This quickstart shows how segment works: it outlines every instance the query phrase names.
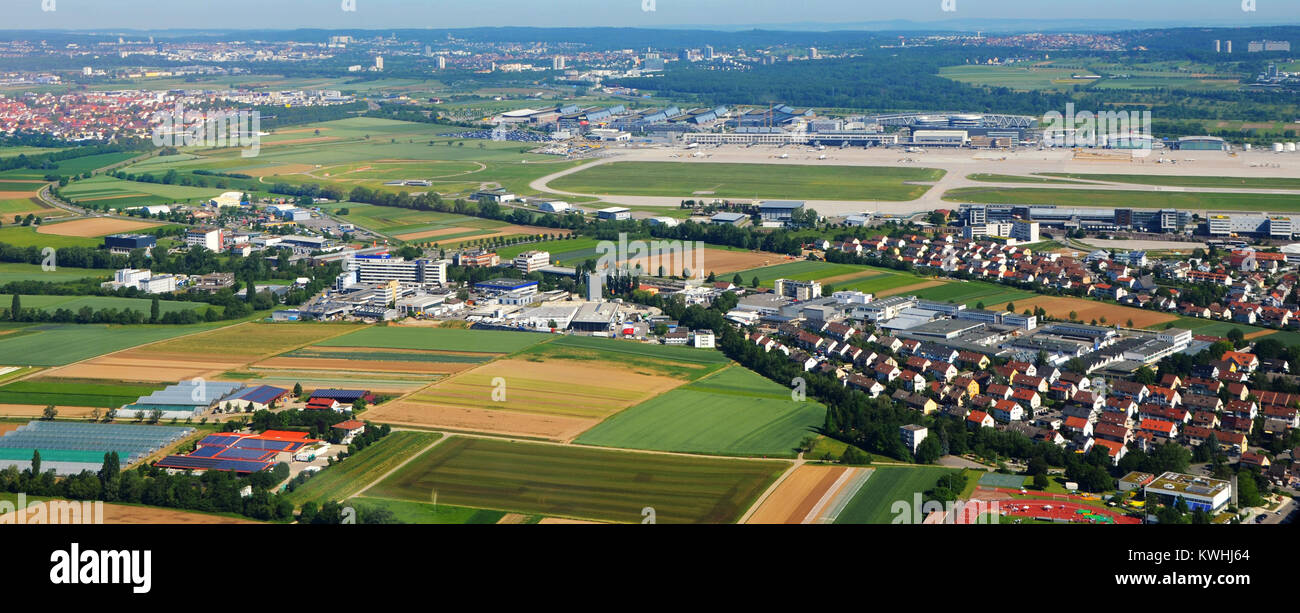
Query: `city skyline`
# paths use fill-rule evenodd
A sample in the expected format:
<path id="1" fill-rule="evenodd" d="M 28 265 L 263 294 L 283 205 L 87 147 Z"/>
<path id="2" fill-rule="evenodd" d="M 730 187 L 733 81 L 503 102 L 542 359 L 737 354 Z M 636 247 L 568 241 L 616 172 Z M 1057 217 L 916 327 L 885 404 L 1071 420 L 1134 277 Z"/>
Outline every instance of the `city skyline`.
<path id="1" fill-rule="evenodd" d="M 793 14 L 788 4 L 761 0 L 713 0 L 690 3 L 678 0 L 566 0 L 561 4 L 543 4 L 513 0 L 483 0 L 470 6 L 442 6 L 432 2 L 405 0 L 283 0 L 269 6 L 249 0 L 230 0 L 217 9 L 203 6 L 179 6 L 159 0 L 10 0 L 7 14 L 10 28 L 43 30 L 166 29 L 200 30 L 205 29 L 390 28 L 459 28 L 492 26 L 729 28 L 760 27 L 767 29 L 872 29 L 872 23 L 893 26 L 910 23 L 920 27 L 964 29 L 980 27 L 982 21 L 1015 21 L 1090 25 L 1088 29 L 1128 28 L 1139 22 L 1169 22 L 1169 14 L 1188 16 L 1175 25 L 1220 26 L 1266 26 L 1300 22 L 1300 4 L 1258 0 L 1249 12 L 1239 0 L 1158 0 L 1141 4 L 1112 0 L 1064 5 L 1036 0 L 941 0 L 903 5 L 875 1 L 864 4 L 845 0 L 808 0 Z"/>

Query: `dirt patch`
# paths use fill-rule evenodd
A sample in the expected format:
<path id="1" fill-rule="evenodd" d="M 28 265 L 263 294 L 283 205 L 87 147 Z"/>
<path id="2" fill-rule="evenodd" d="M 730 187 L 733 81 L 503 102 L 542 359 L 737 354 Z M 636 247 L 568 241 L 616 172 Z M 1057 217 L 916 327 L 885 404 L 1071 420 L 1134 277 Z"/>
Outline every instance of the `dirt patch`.
<path id="1" fill-rule="evenodd" d="M 1261 331 L 1255 332 L 1245 335 L 1243 338 L 1247 340 L 1252 340 L 1272 335 L 1277 333 L 1277 330 L 1263 330 Z"/>
<path id="2" fill-rule="evenodd" d="M 574 525 L 597 524 L 603 524 L 600 522 L 563 518 L 547 517 L 538 522 L 539 525 Z"/>
<path id="3" fill-rule="evenodd" d="M 599 419 L 583 419 L 550 415 L 542 415 L 509 411 L 398 401 L 370 409 L 364 414 L 366 419 L 376 422 L 397 425 L 435 427 L 462 431 L 490 433 L 517 436 L 538 437 L 567 442 L 598 423 Z"/>
<path id="4" fill-rule="evenodd" d="M 29 191 L 0 191 L 0 200 L 7 200 L 29 198 L 34 198 L 38 197 L 38 193 Z"/>
<path id="5" fill-rule="evenodd" d="M 528 518 L 526 515 L 517 513 L 507 513 L 496 523 L 501 524 L 522 524 L 526 522 Z"/>
<path id="6" fill-rule="evenodd" d="M 1069 318 L 1071 311 L 1075 312 L 1077 321 L 1090 322 L 1095 319 L 1100 323 L 1104 317 L 1106 324 L 1128 326 L 1129 319 L 1133 322 L 1131 327 L 1146 328 L 1177 320 L 1177 316 L 1170 314 L 1076 298 L 1039 296 L 1028 300 L 1016 300 L 1017 310 L 1027 308 L 1032 310 L 1039 307 L 1043 308 L 1049 316 L 1064 320 Z"/>
<path id="7" fill-rule="evenodd" d="M 797 524 L 806 523 L 809 515 L 819 502 L 831 489 L 834 484 L 850 469 L 846 467 L 804 465 L 795 469 L 768 497 L 749 519 L 746 523 L 755 524 Z"/>
<path id="8" fill-rule="evenodd" d="M 165 524 L 251 524 L 260 523 L 252 520 L 171 509 L 129 505 L 102 504 L 103 524 L 144 524 L 148 525 Z M 52 505 L 45 506 L 43 511 L 31 510 L 29 501 L 29 508 L 26 512 L 28 518 L 48 518 L 51 513 L 70 518 L 69 521 L 77 516 Z M 0 517 L 0 524 L 17 522 L 16 512 Z"/>
<path id="9" fill-rule="evenodd" d="M 15 430 L 25 424 L 15 423 L 0 423 L 0 436 L 8 432 Z"/>
<path id="10" fill-rule="evenodd" d="M 98 237 L 116 233 L 133 231 L 154 227 L 161 224 L 127 219 L 107 218 L 88 218 L 53 224 L 46 224 L 37 229 L 37 233 L 62 236 L 77 237 Z"/>
<path id="11" fill-rule="evenodd" d="M 5 404 L 0 404 L 0 416 L 5 417 L 36 418 L 42 418 L 45 405 Z M 74 407 L 61 405 L 56 407 L 58 417 L 89 417 L 93 411 L 98 410 L 102 413 L 106 409 L 102 407 Z"/>
<path id="12" fill-rule="evenodd" d="M 461 227 L 450 227 L 436 230 L 396 235 L 395 238 L 408 241 L 457 234 L 472 232 L 480 229 Z"/>
<path id="13" fill-rule="evenodd" d="M 276 357 L 253 364 L 255 368 L 300 369 L 309 370 L 335 370 L 342 371 L 382 373 L 386 372 L 426 374 L 448 374 L 461 372 L 477 365 L 470 363 L 409 362 L 403 361 L 373 361 L 325 358 Z"/>

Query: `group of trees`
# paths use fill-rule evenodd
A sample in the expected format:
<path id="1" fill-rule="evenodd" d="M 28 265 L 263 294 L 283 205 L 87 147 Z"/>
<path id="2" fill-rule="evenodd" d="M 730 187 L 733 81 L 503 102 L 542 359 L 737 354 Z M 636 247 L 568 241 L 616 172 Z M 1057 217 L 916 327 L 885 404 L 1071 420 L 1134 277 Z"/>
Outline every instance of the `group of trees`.
<path id="1" fill-rule="evenodd" d="M 294 504 L 270 490 L 289 476 L 289 467 L 281 462 L 272 469 L 241 477 L 225 471 L 208 471 L 201 475 L 183 474 L 170 475 L 164 470 L 146 465 L 130 471 L 122 471 L 117 452 L 106 453 L 99 472 L 86 471 L 56 480 L 53 470 L 42 470 L 40 454 L 36 450 L 29 468 L 20 471 L 14 465 L 0 471 L 0 490 L 37 496 L 146 505 L 214 513 L 234 513 L 260 520 L 290 520 L 293 516 Z M 253 494 L 246 498 L 239 493 L 247 486 L 253 487 Z"/>

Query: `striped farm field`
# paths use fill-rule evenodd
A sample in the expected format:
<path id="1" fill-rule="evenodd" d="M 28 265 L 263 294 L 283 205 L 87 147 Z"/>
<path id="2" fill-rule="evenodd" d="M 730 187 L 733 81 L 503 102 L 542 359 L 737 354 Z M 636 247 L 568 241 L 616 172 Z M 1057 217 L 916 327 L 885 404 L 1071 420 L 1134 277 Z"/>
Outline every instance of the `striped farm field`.
<path id="1" fill-rule="evenodd" d="M 577 438 L 576 443 L 600 446 L 677 452 L 774 457 L 795 457 L 797 444 L 825 422 L 825 406 L 811 401 L 797 402 L 792 399 L 790 390 L 740 366 L 733 366 L 718 373 L 658 396 L 613 416 Z"/>
<path id="2" fill-rule="evenodd" d="M 345 347 L 391 349 L 412 349 L 454 352 L 508 353 L 523 349 L 547 339 L 546 335 L 522 332 L 424 327 L 377 326 L 369 327 L 315 344 L 320 347 Z"/>
<path id="3" fill-rule="evenodd" d="M 469 508 L 440 503 L 436 505 L 428 502 L 416 502 L 379 498 L 367 496 L 362 496 L 349 499 L 349 505 L 358 509 L 359 516 L 364 520 L 366 509 L 371 507 L 390 511 L 398 521 L 408 524 L 477 525 L 496 524 L 507 514 L 503 511 Z"/>
<path id="4" fill-rule="evenodd" d="M 340 463 L 326 468 L 288 494 L 288 499 L 296 505 L 309 501 L 320 503 L 345 500 L 369 485 L 406 460 L 440 439 L 442 435 L 436 433 L 400 431 L 393 432 Z"/>
<path id="5" fill-rule="evenodd" d="M 642 509 L 652 507 L 657 523 L 725 523 L 735 521 L 788 466 L 787 462 L 722 459 L 619 451 L 452 436 L 365 492 L 369 496 L 419 502 L 429 501 L 436 490 L 439 502 L 462 506 L 579 519 L 634 523 L 643 521 Z"/>
<path id="6" fill-rule="evenodd" d="M 329 371 L 333 370 L 355 373 L 371 372 L 378 373 L 450 374 L 466 370 L 491 359 L 490 354 L 476 354 L 411 350 L 357 348 L 307 347 L 278 355 L 259 362 L 253 366 L 259 369 L 273 368 Z"/>
<path id="7" fill-rule="evenodd" d="M 157 222 L 137 220 L 128 218 L 89 218 L 57 223 L 49 223 L 41 225 L 36 231 L 41 234 L 55 235 L 59 236 L 92 238 L 106 236 L 112 234 L 137 231 L 156 227 L 163 225 Z"/>
<path id="8" fill-rule="evenodd" d="M 562 337 L 452 376 L 403 399 L 372 408 L 367 415 L 372 420 L 385 423 L 542 438 L 567 441 L 600 422 L 604 418 L 721 368 L 727 359 L 716 351 L 663 346 L 585 337 Z M 564 385 L 557 382 L 582 382 L 576 385 Z"/>
<path id="9" fill-rule="evenodd" d="M 60 366 L 144 344 L 212 329 L 212 324 L 188 326 L 163 325 L 122 326 L 75 324 L 40 324 L 26 327 L 12 333 L 0 336 L 0 356 L 5 356 L 4 361 L 18 362 L 19 366 Z M 143 380 L 134 376 L 135 370 L 110 376 L 106 378 L 121 380 Z M 81 377 L 65 373 L 61 376 Z"/>

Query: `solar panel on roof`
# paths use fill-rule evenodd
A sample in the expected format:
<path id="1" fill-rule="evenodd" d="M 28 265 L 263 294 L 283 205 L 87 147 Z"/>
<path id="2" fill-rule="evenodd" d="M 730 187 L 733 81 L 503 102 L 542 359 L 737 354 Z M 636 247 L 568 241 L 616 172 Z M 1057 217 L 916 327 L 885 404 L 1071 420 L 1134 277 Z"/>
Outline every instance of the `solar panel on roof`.
<path id="1" fill-rule="evenodd" d="M 232 446 L 241 448 L 286 451 L 293 447 L 296 443 L 292 441 L 283 441 L 269 440 L 254 438 L 244 438 Z"/>
<path id="2" fill-rule="evenodd" d="M 197 444 L 201 446 L 214 446 L 227 447 L 240 439 L 236 436 L 218 435 L 209 435 L 199 441 Z"/>
<path id="3" fill-rule="evenodd" d="M 218 446 L 201 446 L 189 455 L 189 457 L 209 458 L 215 456 L 225 450 L 226 448 Z"/>
<path id="4" fill-rule="evenodd" d="M 277 452 L 273 450 L 243 448 L 234 447 L 225 449 L 219 451 L 216 457 L 222 459 L 246 460 L 265 461 L 274 456 Z"/>

